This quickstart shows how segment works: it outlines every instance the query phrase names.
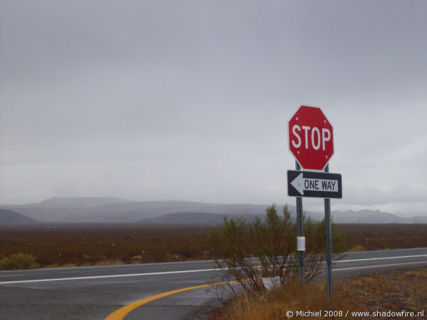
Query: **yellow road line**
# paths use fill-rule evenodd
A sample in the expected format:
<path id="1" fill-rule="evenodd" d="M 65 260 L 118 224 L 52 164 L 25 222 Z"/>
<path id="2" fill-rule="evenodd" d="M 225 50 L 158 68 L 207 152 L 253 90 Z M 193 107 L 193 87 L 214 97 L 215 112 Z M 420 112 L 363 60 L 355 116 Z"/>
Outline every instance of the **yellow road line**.
<path id="1" fill-rule="evenodd" d="M 117 310 L 107 316 L 104 320 L 123 320 L 129 313 L 138 308 L 146 304 L 151 302 L 168 296 L 187 291 L 203 288 L 211 286 L 220 285 L 236 282 L 235 280 L 233 281 L 229 281 L 206 284 L 184 288 L 174 290 L 162 293 L 146 298 L 136 301 Z M 351 267 L 345 268 L 333 269 L 333 271 L 341 271 L 363 269 L 376 268 L 380 267 L 393 266 L 398 266 L 410 264 L 416 264 L 425 263 L 425 261 L 419 261 L 415 262 L 410 262 L 402 263 L 365 266 Z"/>
<path id="2" fill-rule="evenodd" d="M 150 302 L 172 295 L 183 292 L 211 286 L 227 284 L 235 281 L 227 281 L 225 282 L 221 282 L 209 284 L 205 284 L 201 285 L 178 289 L 162 293 L 146 298 L 136 301 L 117 310 L 107 316 L 104 320 L 121 320 L 125 318 L 129 313 L 138 308 Z"/>

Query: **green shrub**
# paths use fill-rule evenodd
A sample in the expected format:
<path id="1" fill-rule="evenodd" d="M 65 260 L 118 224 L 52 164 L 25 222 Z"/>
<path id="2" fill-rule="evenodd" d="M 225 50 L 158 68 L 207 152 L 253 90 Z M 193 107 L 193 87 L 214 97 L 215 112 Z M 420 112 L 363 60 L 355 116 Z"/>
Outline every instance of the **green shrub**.
<path id="1" fill-rule="evenodd" d="M 40 266 L 36 261 L 36 257 L 30 254 L 22 253 L 16 253 L 4 258 L 0 259 L 0 270 L 24 269 L 30 269 L 39 268 Z"/>
<path id="2" fill-rule="evenodd" d="M 283 209 L 283 216 L 279 216 L 275 204 L 266 209 L 266 216 L 263 220 L 258 218 L 253 222 L 248 222 L 243 219 L 226 218 L 222 228 L 213 232 L 210 237 L 210 241 L 217 267 L 227 270 L 223 280 L 233 280 L 238 282 L 245 292 L 261 293 L 265 288 L 261 278 L 274 278 L 281 284 L 298 279 L 298 255 L 296 249 L 297 226 L 286 205 Z M 325 260 L 325 243 L 326 237 L 324 221 L 317 222 L 304 218 L 304 232 L 307 239 L 307 247 L 305 253 L 305 259 L 304 281 L 310 281 L 324 270 L 322 264 Z M 345 251 L 345 235 L 334 231 L 332 240 L 335 254 Z"/>

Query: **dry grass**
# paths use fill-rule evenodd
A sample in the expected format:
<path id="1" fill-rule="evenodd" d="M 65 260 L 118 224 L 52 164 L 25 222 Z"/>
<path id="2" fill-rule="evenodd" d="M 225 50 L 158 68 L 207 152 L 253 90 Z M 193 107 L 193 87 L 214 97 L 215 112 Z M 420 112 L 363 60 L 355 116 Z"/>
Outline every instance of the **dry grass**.
<path id="1" fill-rule="evenodd" d="M 344 232 L 347 236 L 347 248 L 354 251 L 361 250 L 368 250 L 391 249 L 404 248 L 427 247 L 427 224 L 335 224 L 336 231 Z"/>
<path id="2" fill-rule="evenodd" d="M 286 319 L 286 311 L 321 311 L 330 310 L 343 311 L 344 316 L 326 317 L 330 319 L 343 319 L 347 309 L 350 313 L 347 318 L 351 318 L 351 311 L 400 311 L 404 310 L 418 312 L 427 309 L 427 268 L 408 271 L 392 271 L 385 273 L 378 273 L 353 279 L 338 281 L 334 283 L 334 296 L 329 306 L 324 284 L 314 283 L 303 286 L 299 281 L 290 283 L 285 286 L 273 290 L 260 297 L 247 295 L 236 298 L 227 304 L 221 309 L 210 314 L 210 320 L 267 320 Z M 304 317 L 304 319 L 324 319 L 324 313 L 320 316 Z"/>
<path id="3" fill-rule="evenodd" d="M 189 226 L 170 227 L 162 226 L 114 225 L 61 225 L 57 226 L 45 226 L 34 228 L 0 228 L 0 259 L 19 253 L 32 254 L 42 267 L 75 266 L 83 266 L 99 264 L 136 263 L 209 259 L 213 259 L 209 237 L 209 231 L 215 227 Z M 347 234 L 347 248 L 354 250 L 368 250 L 419 247 L 427 247 L 427 224 L 415 225 L 369 225 L 336 225 L 336 230 Z"/>
<path id="4" fill-rule="evenodd" d="M 338 297 L 333 300 L 331 305 L 328 309 L 328 300 L 324 284 L 314 283 L 302 285 L 300 281 L 295 281 L 279 288 L 275 288 L 261 296 L 253 296 L 246 294 L 233 300 L 222 309 L 211 314 L 211 320 L 266 320 L 285 319 L 286 312 L 300 310 L 346 310 L 352 307 L 350 303 L 345 299 Z M 313 319 L 310 316 L 304 319 Z M 333 316 L 328 319 L 336 319 Z M 319 318 L 313 317 L 314 320 Z"/>
<path id="5" fill-rule="evenodd" d="M 0 230 L 0 258 L 21 252 L 37 257 L 37 262 L 43 267 L 103 265 L 114 264 L 155 262 L 191 260 L 210 258 L 208 238 L 209 228 L 205 227 L 193 227 L 187 226 L 179 227 L 109 225 L 69 226 L 64 225 L 60 226 L 31 228 L 5 228 Z"/>
<path id="6" fill-rule="evenodd" d="M 337 294 L 347 299 L 351 299 L 355 305 L 357 305 L 361 311 L 376 311 L 374 310 L 386 311 L 390 310 L 395 311 L 399 311 L 404 310 L 417 312 L 427 308 L 427 268 L 422 268 L 409 271 L 400 270 L 383 273 L 377 273 L 357 279 L 343 281 L 339 282 L 335 285 Z"/>
<path id="7" fill-rule="evenodd" d="M 361 245 L 357 245 L 355 246 L 348 250 L 348 251 L 353 252 L 357 252 L 364 251 L 367 249 Z"/>

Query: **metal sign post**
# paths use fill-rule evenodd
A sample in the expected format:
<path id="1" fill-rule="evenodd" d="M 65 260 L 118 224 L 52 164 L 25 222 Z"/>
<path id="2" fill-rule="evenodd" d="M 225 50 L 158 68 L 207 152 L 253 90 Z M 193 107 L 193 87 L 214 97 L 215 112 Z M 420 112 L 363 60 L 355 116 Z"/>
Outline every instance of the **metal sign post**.
<path id="1" fill-rule="evenodd" d="M 332 274 L 331 270 L 332 250 L 331 220 L 330 217 L 331 213 L 330 204 L 330 199 L 325 197 L 324 202 L 325 217 L 326 239 L 326 252 L 327 274 L 327 292 L 329 297 L 333 296 L 332 295 Z M 325 168 L 325 172 L 329 172 L 329 163 Z"/>
<path id="2" fill-rule="evenodd" d="M 304 257 L 305 245 L 305 241 L 300 241 L 304 239 L 303 220 L 303 206 L 302 197 L 296 197 L 297 229 L 297 247 L 299 263 L 299 276 L 302 282 L 304 279 Z M 296 170 L 301 170 L 301 167 L 297 161 L 295 161 L 296 165 Z"/>

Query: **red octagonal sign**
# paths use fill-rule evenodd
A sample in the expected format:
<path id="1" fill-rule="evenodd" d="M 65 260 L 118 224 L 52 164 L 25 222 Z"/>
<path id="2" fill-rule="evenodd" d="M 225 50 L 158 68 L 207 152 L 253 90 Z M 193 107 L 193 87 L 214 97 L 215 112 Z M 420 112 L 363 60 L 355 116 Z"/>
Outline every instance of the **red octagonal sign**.
<path id="1" fill-rule="evenodd" d="M 325 116 L 320 108 L 307 106 L 301 106 L 289 122 L 289 148 L 296 159 L 303 169 L 316 170 L 323 170 L 334 152 L 333 143 L 333 129 L 327 118 Z"/>

